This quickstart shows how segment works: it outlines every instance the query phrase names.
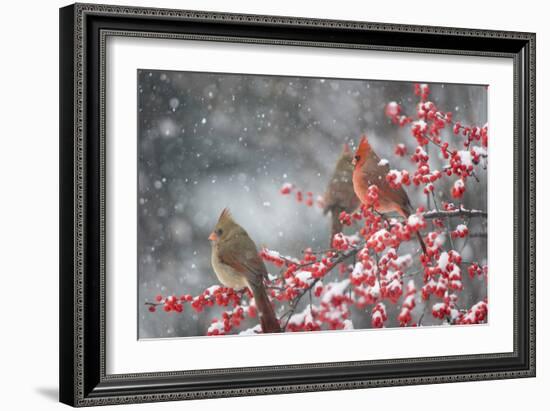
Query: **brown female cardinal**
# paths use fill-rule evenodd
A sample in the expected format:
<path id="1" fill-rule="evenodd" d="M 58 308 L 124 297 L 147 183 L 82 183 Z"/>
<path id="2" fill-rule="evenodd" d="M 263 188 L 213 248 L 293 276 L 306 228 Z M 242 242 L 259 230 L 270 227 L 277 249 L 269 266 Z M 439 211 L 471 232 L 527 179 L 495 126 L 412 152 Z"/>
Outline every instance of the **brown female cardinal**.
<path id="1" fill-rule="evenodd" d="M 407 194 L 402 187 L 396 189 L 392 188 L 386 180 L 386 176 L 390 170 L 387 162 L 382 162 L 370 145 L 366 136 L 362 136 L 360 142 L 353 159 L 354 168 L 353 175 L 353 184 L 355 192 L 362 203 L 366 204 L 366 197 L 369 186 L 374 185 L 378 186 L 378 200 L 379 204 L 376 210 L 381 213 L 396 212 L 407 219 L 413 210 Z M 426 253 L 426 247 L 421 235 L 418 231 L 416 233 L 421 247 L 424 253 Z"/>
<path id="2" fill-rule="evenodd" d="M 234 221 L 227 207 L 222 212 L 214 229 L 208 238 L 212 244 L 212 253 L 211 260 L 212 266 L 219 280 L 223 285 L 237 290 L 247 287 L 252 291 L 259 313 L 261 326 L 264 333 L 273 333 L 282 331 L 266 291 L 264 280 L 267 276 L 267 270 L 262 259 L 260 257 L 256 245 L 245 230 Z"/>
<path id="3" fill-rule="evenodd" d="M 334 235 L 342 231 L 342 224 L 339 218 L 342 211 L 349 213 L 353 212 L 358 207 L 360 203 L 355 193 L 352 178 L 354 167 L 352 163 L 353 156 L 347 143 L 345 144 L 343 150 L 338 159 L 332 176 L 324 196 L 324 215 L 331 211 L 331 232 L 330 243 L 332 243 L 332 239 Z"/>

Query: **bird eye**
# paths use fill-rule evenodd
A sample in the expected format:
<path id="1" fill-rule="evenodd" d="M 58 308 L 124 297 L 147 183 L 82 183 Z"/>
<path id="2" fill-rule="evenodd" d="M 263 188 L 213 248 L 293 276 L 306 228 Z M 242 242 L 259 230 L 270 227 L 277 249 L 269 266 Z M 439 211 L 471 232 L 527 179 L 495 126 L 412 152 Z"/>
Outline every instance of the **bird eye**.
<path id="1" fill-rule="evenodd" d="M 358 155 L 357 155 L 353 158 L 357 161 L 361 160 L 360 159 L 360 156 Z"/>
<path id="2" fill-rule="evenodd" d="M 216 232 L 217 235 L 220 236 L 223 234 L 223 230 L 222 229 L 218 229 Z"/>

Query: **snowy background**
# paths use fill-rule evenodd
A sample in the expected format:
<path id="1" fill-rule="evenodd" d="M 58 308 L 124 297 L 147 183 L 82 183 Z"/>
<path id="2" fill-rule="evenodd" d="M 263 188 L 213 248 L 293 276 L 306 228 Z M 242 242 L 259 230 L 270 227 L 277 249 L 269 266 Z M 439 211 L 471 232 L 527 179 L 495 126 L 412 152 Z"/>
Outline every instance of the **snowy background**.
<path id="1" fill-rule="evenodd" d="M 323 194 L 343 144 L 357 142 L 361 134 L 366 133 L 378 156 L 389 159 L 391 168 L 414 170 L 407 156 L 400 158 L 393 154 L 396 143 L 404 143 L 411 154 L 417 144 L 407 127 L 399 128 L 384 116 L 384 107 L 390 101 L 400 102 L 406 114 L 414 115 L 417 98 L 413 93 L 413 82 L 395 82 L 139 70 L 137 75 L 138 107 L 138 291 L 139 337 L 144 338 L 204 335 L 216 308 L 198 315 L 187 307 L 183 314 L 158 312 L 150 314 L 143 302 L 154 300 L 155 295 L 196 294 L 218 281 L 210 265 L 210 245 L 207 238 L 224 207 L 229 207 L 234 217 L 249 233 L 256 243 L 295 257 L 307 246 L 317 249 L 327 248 L 329 238 L 329 220 L 319 208 L 297 203 L 292 197 L 280 195 L 279 189 L 287 181 L 318 196 Z M 455 119 L 463 124 L 484 125 L 487 121 L 487 94 L 485 86 L 473 85 L 430 84 L 430 100 L 444 111 L 451 111 Z M 487 209 L 486 172 L 480 172 L 480 183 L 471 183 L 463 200 L 466 208 Z M 485 281 L 477 279 L 472 280 L 463 272 L 465 290 L 461 297 L 466 307 L 486 297 Z M 462 252 L 463 259 L 486 263 L 486 239 L 476 238 L 470 240 Z M 436 184 L 436 197 L 451 202 L 449 191 L 452 180 L 444 178 Z M 425 197 L 419 189 L 407 187 L 413 206 L 426 205 Z M 354 310 L 353 321 L 356 328 L 370 328 L 370 317 Z M 387 326 L 395 326 L 395 307 L 389 306 Z M 479 221 L 471 220 L 470 232 L 485 231 Z M 432 147 L 430 165 L 438 169 L 441 164 Z M 276 268 L 268 264 L 268 270 L 275 272 Z M 454 244 L 461 251 L 460 240 Z"/>

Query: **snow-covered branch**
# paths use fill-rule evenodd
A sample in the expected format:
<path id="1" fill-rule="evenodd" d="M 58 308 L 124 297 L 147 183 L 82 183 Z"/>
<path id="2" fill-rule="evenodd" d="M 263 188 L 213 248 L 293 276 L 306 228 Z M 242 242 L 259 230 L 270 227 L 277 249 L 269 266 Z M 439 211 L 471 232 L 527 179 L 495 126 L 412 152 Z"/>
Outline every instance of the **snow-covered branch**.
<path id="1" fill-rule="evenodd" d="M 469 210 L 463 208 L 449 211 L 440 211 L 434 210 L 423 213 L 423 217 L 426 219 L 450 218 L 457 217 L 465 217 L 469 218 L 473 217 L 488 218 L 487 212 L 479 210 Z"/>

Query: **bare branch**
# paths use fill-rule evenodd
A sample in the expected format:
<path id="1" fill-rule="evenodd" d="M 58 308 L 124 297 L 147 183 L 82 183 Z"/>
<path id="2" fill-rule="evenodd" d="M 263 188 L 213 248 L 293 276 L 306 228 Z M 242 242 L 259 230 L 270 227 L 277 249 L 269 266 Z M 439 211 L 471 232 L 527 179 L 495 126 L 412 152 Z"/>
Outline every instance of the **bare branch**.
<path id="1" fill-rule="evenodd" d="M 476 233 L 472 233 L 468 234 L 468 237 L 473 238 L 487 238 L 488 235 L 487 232 L 474 232 Z"/>

